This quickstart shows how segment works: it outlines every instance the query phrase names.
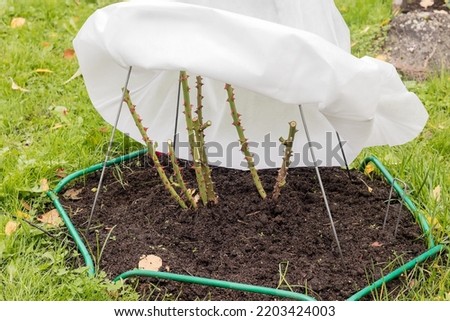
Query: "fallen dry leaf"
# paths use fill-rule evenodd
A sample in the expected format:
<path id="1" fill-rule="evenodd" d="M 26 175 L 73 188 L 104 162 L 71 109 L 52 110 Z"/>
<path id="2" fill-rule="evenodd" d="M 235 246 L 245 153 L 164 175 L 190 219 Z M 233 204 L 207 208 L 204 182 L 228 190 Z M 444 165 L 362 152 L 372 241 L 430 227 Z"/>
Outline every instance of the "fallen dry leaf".
<path id="1" fill-rule="evenodd" d="M 365 166 L 364 173 L 364 174 L 369 175 L 371 173 L 375 170 L 375 165 L 373 163 L 369 163 Z"/>
<path id="2" fill-rule="evenodd" d="M 41 68 L 39 68 L 35 70 L 35 72 L 40 73 L 52 73 L 54 72 L 49 69 Z"/>
<path id="3" fill-rule="evenodd" d="M 421 6 L 426 9 L 434 4 L 434 0 L 421 0 L 420 5 Z"/>
<path id="4" fill-rule="evenodd" d="M 62 220 L 57 210 L 55 209 L 52 210 L 38 217 L 37 220 L 43 223 L 48 224 L 54 226 L 59 226 L 62 222 Z"/>
<path id="5" fill-rule="evenodd" d="M 48 180 L 46 178 L 42 178 L 40 181 L 40 189 L 45 192 L 49 190 Z"/>
<path id="6" fill-rule="evenodd" d="M 81 192 L 82 192 L 83 188 L 77 189 L 72 188 L 63 193 L 63 197 L 70 200 L 78 200 L 82 198 L 78 196 Z"/>
<path id="7" fill-rule="evenodd" d="M 144 255 L 140 257 L 140 260 L 138 266 L 139 269 L 142 269 L 154 271 L 158 271 L 162 266 L 162 260 L 160 257 L 153 255 Z"/>
<path id="8" fill-rule="evenodd" d="M 58 113 L 62 116 L 67 116 L 67 115 L 69 112 L 68 108 L 64 106 L 55 106 L 54 109 L 54 111 Z"/>
<path id="9" fill-rule="evenodd" d="M 63 54 L 63 58 L 68 59 L 69 59 L 69 60 L 74 58 L 75 57 L 75 53 L 74 49 L 70 48 L 66 49 L 65 49 Z"/>
<path id="10" fill-rule="evenodd" d="M 373 247 L 381 247 L 383 244 L 377 241 L 374 242 L 370 245 Z"/>
<path id="11" fill-rule="evenodd" d="M 70 82 L 80 76 L 81 76 L 81 71 L 79 68 L 70 78 L 63 83 L 64 84 L 66 84 Z"/>
<path id="12" fill-rule="evenodd" d="M 433 189 L 432 193 L 432 197 L 438 202 L 440 201 L 441 193 L 441 189 L 440 185 L 438 185 Z"/>
<path id="13" fill-rule="evenodd" d="M 22 211 L 18 210 L 16 212 L 16 216 L 17 218 L 28 219 L 30 218 L 30 215 Z"/>
<path id="14" fill-rule="evenodd" d="M 16 83 L 15 82 L 12 78 L 10 78 L 11 82 L 11 89 L 14 90 L 15 90 L 23 92 L 29 92 L 29 90 L 25 88 L 21 87 Z"/>
<path id="15" fill-rule="evenodd" d="M 377 59 L 383 61 L 387 61 L 387 56 L 383 54 L 379 54 L 381 55 L 377 55 L 376 58 Z"/>
<path id="16" fill-rule="evenodd" d="M 19 223 L 14 221 L 8 221 L 5 227 L 5 233 L 7 236 L 11 236 L 14 232 L 15 233 L 19 226 Z"/>
<path id="17" fill-rule="evenodd" d="M 10 24 L 11 28 L 19 28 L 25 25 L 26 21 L 26 19 L 22 17 L 16 17 L 12 19 Z"/>
<path id="18" fill-rule="evenodd" d="M 27 201 L 21 200 L 22 207 L 27 210 L 30 211 L 31 209 L 31 205 L 26 202 Z"/>
<path id="19" fill-rule="evenodd" d="M 51 130 L 59 129 L 60 128 L 64 127 L 64 125 L 60 123 L 55 124 L 52 128 L 51 126 Z"/>
<path id="20" fill-rule="evenodd" d="M 50 42 L 44 41 L 42 43 L 41 41 L 41 46 L 45 48 L 49 47 L 51 45 Z"/>
<path id="21" fill-rule="evenodd" d="M 425 217 L 429 226 L 430 227 L 438 231 L 442 230 L 442 227 L 439 222 L 436 218 L 437 217 L 433 217 L 427 214 L 425 214 Z"/>
<path id="22" fill-rule="evenodd" d="M 67 175 L 64 168 L 58 168 L 56 171 L 56 176 L 59 178 L 63 178 L 67 176 Z"/>

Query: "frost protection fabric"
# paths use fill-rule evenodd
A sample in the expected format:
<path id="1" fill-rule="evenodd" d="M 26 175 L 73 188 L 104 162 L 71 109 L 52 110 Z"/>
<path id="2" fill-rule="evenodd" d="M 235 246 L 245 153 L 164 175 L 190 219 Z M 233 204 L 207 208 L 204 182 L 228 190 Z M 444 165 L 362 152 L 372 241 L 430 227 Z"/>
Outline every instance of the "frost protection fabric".
<path id="1" fill-rule="evenodd" d="M 248 168 L 239 147 L 237 134 L 233 125 L 223 84 L 230 83 L 235 89 L 237 107 L 258 168 L 278 167 L 283 159 L 278 138 L 287 135 L 289 121 L 297 121 L 299 131 L 295 137 L 293 166 L 312 166 L 312 162 L 298 107 L 302 103 L 316 156 L 321 166 L 343 165 L 343 161 L 335 132 L 339 131 L 349 163 L 367 146 L 402 144 L 414 138 L 423 128 L 428 116 L 419 99 L 405 88 L 392 65 L 367 57 L 359 59 L 350 54 L 348 31 L 332 1 L 301 0 L 227 1 L 200 0 L 168 1 L 154 0 L 115 4 L 96 11 L 86 22 L 74 40 L 74 45 L 88 92 L 94 106 L 107 122 L 114 123 L 129 65 L 133 68 L 129 86 L 131 97 L 151 138 L 159 144 L 158 150 L 166 151 L 164 142 L 174 139 L 179 70 L 186 70 L 190 76 L 191 100 L 195 104 L 195 75 L 203 75 L 204 119 L 213 123 L 205 132 L 210 163 L 219 166 L 243 169 Z M 177 132 L 177 155 L 181 158 L 190 158 L 181 101 Z M 125 105 L 118 126 L 119 130 L 139 141 L 143 141 Z"/>

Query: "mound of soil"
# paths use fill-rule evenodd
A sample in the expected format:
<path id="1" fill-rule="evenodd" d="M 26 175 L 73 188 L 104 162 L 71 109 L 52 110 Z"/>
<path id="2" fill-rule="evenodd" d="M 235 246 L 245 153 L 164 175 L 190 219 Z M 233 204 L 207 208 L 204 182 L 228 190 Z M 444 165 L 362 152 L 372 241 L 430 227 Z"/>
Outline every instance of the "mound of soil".
<path id="1" fill-rule="evenodd" d="M 446 4 L 441 0 L 435 0 L 433 5 L 425 8 L 420 4 L 421 0 L 404 0 L 401 9 L 402 13 L 393 18 L 390 24 L 390 28 L 385 46 L 387 55 L 389 60 L 397 69 L 408 77 L 420 80 L 425 78 L 430 74 L 443 69 L 450 70 L 450 11 Z"/>
<path id="2" fill-rule="evenodd" d="M 437 10 L 446 10 L 448 11 L 449 9 L 444 0 L 422 1 L 424 0 L 393 0 L 394 6 L 398 3 L 402 12 L 404 13 L 412 11 L 429 11 L 429 12 Z"/>
<path id="3" fill-rule="evenodd" d="M 337 168 L 322 168 L 321 172 L 343 253 L 342 260 L 339 255 L 314 168 L 294 168 L 290 170 L 278 204 L 262 201 L 254 186 L 249 172 L 220 168 L 213 168 L 213 180 L 220 199 L 218 204 L 193 210 L 182 211 L 169 196 L 148 159 L 142 157 L 108 169 L 90 233 L 85 236 L 96 254 L 96 243 L 103 244 L 108 233 L 112 230 L 99 265 L 112 278 L 127 270 L 137 268 L 141 255 L 157 255 L 163 260 L 163 270 L 178 273 L 291 290 L 307 294 L 323 300 L 343 300 L 396 267 L 426 250 L 420 231 L 411 214 L 396 202 L 392 203 L 386 230 L 382 230 L 389 189 L 384 181 L 370 178 L 356 171 L 351 171 L 351 181 L 344 170 Z M 142 280 L 138 287 L 143 299 L 169 297 L 184 300 L 208 299 L 219 300 L 270 300 L 275 298 L 266 296 L 161 280 Z M 99 178 L 96 172 L 70 187 L 60 200 L 80 232 L 84 232 Z M 260 170 L 260 176 L 269 196 L 277 174 L 277 170 Z M 184 176 L 189 186 L 194 186 L 194 171 L 185 163 Z M 393 234 L 398 216 L 400 224 L 395 238 Z"/>

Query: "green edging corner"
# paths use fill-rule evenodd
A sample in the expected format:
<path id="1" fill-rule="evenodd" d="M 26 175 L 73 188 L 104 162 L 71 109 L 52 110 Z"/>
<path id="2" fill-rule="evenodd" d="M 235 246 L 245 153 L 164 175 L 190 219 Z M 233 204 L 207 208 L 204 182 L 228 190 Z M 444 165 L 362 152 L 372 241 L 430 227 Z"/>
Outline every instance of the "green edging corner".
<path id="1" fill-rule="evenodd" d="M 398 277 L 403 273 L 411 269 L 418 264 L 436 255 L 444 249 L 443 244 L 436 245 L 432 235 L 431 230 L 425 218 L 417 208 L 405 192 L 390 173 L 376 157 L 370 156 L 365 159 L 361 164 L 360 169 L 364 169 L 367 164 L 371 162 L 377 167 L 386 179 L 388 183 L 392 186 L 414 216 L 418 221 L 423 232 L 427 239 L 428 246 L 428 250 L 368 286 L 357 292 L 347 299 L 349 301 L 356 301 L 367 295 L 384 284 Z M 142 270 L 134 269 L 121 274 L 114 279 L 114 282 L 131 277 L 139 276 L 150 277 L 175 281 L 236 290 L 246 292 L 250 292 L 303 301 L 315 301 L 316 299 L 310 296 L 300 293 L 253 285 L 187 275 L 165 272 Z M 52 191 L 48 191 L 47 194 L 52 201 L 74 240 L 88 268 L 88 272 L 91 276 L 95 275 L 95 270 L 94 263 L 82 239 L 59 201 L 58 193 L 70 182 L 77 178 L 99 170 L 103 168 L 104 163 L 100 163 L 75 172 L 62 179 Z M 146 148 L 138 151 L 109 160 L 105 166 L 111 166 L 137 157 L 147 153 Z"/>

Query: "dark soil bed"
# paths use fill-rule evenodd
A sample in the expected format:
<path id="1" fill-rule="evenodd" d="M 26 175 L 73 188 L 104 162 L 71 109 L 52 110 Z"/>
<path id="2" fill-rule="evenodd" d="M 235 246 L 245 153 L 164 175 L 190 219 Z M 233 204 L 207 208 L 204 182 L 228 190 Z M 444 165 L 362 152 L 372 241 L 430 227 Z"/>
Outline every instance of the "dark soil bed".
<path id="1" fill-rule="evenodd" d="M 255 189 L 249 172 L 218 168 L 213 168 L 213 177 L 220 200 L 218 205 L 201 208 L 197 211 L 182 211 L 168 195 L 147 159 L 141 158 L 108 169 L 103 190 L 93 219 L 91 232 L 87 237 L 95 254 L 96 240 L 102 245 L 108 232 L 114 227 L 101 259 L 101 268 L 112 278 L 125 271 L 136 268 L 142 255 L 157 255 L 163 259 L 163 269 L 172 272 L 297 291 L 324 300 L 342 300 L 371 283 L 376 279 L 426 250 L 420 231 L 411 214 L 405 210 L 401 212 L 397 238 L 393 237 L 399 202 L 393 203 L 386 231 L 382 231 L 382 227 L 389 190 L 386 183 L 378 179 L 373 179 L 352 170 L 352 181 L 340 168 L 322 168 L 321 172 L 343 252 L 343 261 L 339 256 L 314 169 L 310 168 L 290 169 L 286 185 L 276 206 L 261 200 Z M 262 300 L 275 299 L 266 296 L 167 281 L 141 279 L 137 288 L 145 299 L 177 298 L 181 300 L 209 299 L 218 300 Z M 84 232 L 99 177 L 97 172 L 69 189 L 84 188 L 73 200 L 61 197 L 61 201 L 80 232 Z M 277 170 L 263 170 L 259 172 L 267 191 L 271 192 Z M 183 174 L 193 187 L 193 170 L 185 167 Z"/>

